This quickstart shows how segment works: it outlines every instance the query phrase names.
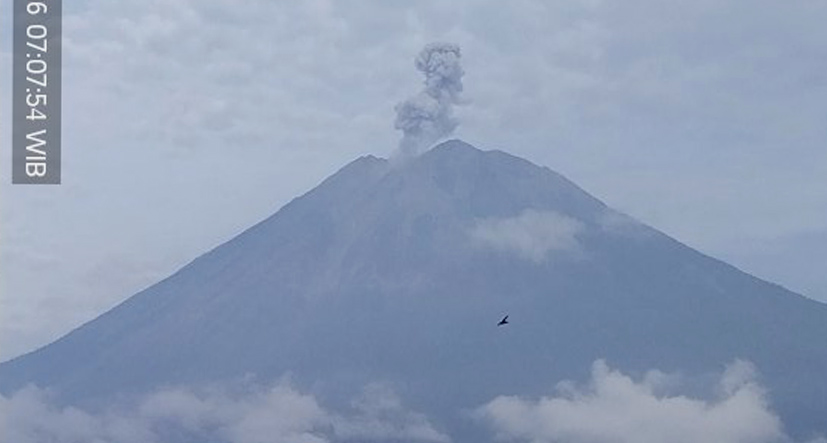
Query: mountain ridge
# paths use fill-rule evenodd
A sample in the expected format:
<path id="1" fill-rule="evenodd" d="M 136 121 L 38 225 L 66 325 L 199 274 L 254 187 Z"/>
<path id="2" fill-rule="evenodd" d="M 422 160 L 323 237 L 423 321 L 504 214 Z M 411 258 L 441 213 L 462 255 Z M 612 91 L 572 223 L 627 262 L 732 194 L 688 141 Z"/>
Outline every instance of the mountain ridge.
<path id="1" fill-rule="evenodd" d="M 531 394 L 559 379 L 576 379 L 595 359 L 604 358 L 631 372 L 657 368 L 703 374 L 739 357 L 752 360 L 769 381 L 785 421 L 801 431 L 827 430 L 827 407 L 818 399 L 827 397 L 827 351 L 817 341 L 827 335 L 827 306 L 745 273 L 610 208 L 558 173 L 501 151 L 484 151 L 453 139 L 415 158 L 395 161 L 363 155 L 269 217 L 199 257 L 170 276 L 43 348 L 0 365 L 0 389 L 8 393 L 30 382 L 56 389 L 65 403 L 94 404 L 168 384 L 209 382 L 253 373 L 269 379 L 293 372 L 298 382 L 339 398 L 376 379 L 393 381 L 412 404 L 447 417 L 499 394 Z M 511 317 L 506 334 L 492 326 L 506 311 Z"/>

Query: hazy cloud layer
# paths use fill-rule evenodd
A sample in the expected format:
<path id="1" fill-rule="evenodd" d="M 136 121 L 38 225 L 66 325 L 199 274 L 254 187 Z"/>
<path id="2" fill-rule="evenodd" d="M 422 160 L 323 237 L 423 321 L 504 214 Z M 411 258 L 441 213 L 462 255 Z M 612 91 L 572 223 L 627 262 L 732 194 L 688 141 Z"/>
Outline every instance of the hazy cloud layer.
<path id="1" fill-rule="evenodd" d="M 750 363 L 737 361 L 729 365 L 719 379 L 714 399 L 702 399 L 666 393 L 675 387 L 664 386 L 664 380 L 671 379 L 656 371 L 651 372 L 641 380 L 634 380 L 629 376 L 610 368 L 602 360 L 593 364 L 591 379 L 586 386 L 577 386 L 569 382 L 561 383 L 556 394 L 538 399 L 531 399 L 508 396 L 498 397 L 477 410 L 477 416 L 488 424 L 505 441 L 531 442 L 606 443 L 690 443 L 705 442 L 728 443 L 765 443 L 790 441 L 783 431 L 782 424 L 769 405 L 765 390 L 756 382 L 755 371 Z"/>
<path id="2" fill-rule="evenodd" d="M 206 441 L 226 443 L 323 443 L 343 441 L 450 443 L 453 439 L 434 427 L 424 414 L 408 409 L 391 388 L 384 384 L 371 384 L 343 410 L 335 411 L 326 407 L 313 396 L 299 391 L 283 380 L 269 387 L 240 383 L 196 389 L 182 387 L 166 389 L 149 394 L 129 406 L 110 407 L 104 413 L 94 414 L 72 407 L 55 407 L 49 391 L 29 386 L 8 397 L 0 396 L 0 443 L 73 443 L 82 442 L 159 443 L 173 441 Z M 590 380 L 583 386 L 567 381 L 559 383 L 553 395 L 537 398 L 499 396 L 475 410 L 471 417 L 497 441 L 543 443 L 559 442 L 576 443 L 792 443 L 771 407 L 768 395 L 757 381 L 755 368 L 748 362 L 736 361 L 728 365 L 717 381 L 710 398 L 698 398 L 680 394 L 683 377 L 652 370 L 638 381 L 599 360 L 593 364 Z M 816 437 L 806 443 L 827 443 L 827 439 Z"/>
<path id="3" fill-rule="evenodd" d="M 343 440 L 370 441 L 392 440 L 397 441 L 448 443 L 451 439 L 433 428 L 424 415 L 407 410 L 393 391 L 382 385 L 368 385 L 362 397 L 355 401 L 352 410 L 337 413 L 324 408 L 313 396 L 301 393 L 284 381 L 270 388 L 254 389 L 224 386 L 198 390 L 183 388 L 167 389 L 147 395 L 135 406 L 109 410 L 101 414 L 92 414 L 73 407 L 57 408 L 52 405 L 48 391 L 32 387 L 25 388 L 8 398 L 0 396 L 0 443 L 69 443 L 84 442 L 157 443 L 172 441 L 209 441 L 233 443 L 323 443 Z"/>
<path id="4" fill-rule="evenodd" d="M 447 443 L 452 440 L 446 435 L 437 431 L 429 422 L 426 415 L 408 410 L 404 407 L 400 398 L 388 386 L 381 384 L 371 384 L 366 387 L 361 397 L 352 402 L 354 409 L 357 413 L 348 417 L 335 417 L 332 421 L 334 433 L 338 438 L 373 441 L 402 441 Z"/>
<path id="5" fill-rule="evenodd" d="M 509 218 L 491 218 L 479 220 L 471 231 L 472 238 L 485 246 L 500 250 L 514 253 L 524 258 L 537 262 L 545 261 L 546 255 L 553 252 L 572 253 L 580 253 L 580 244 L 576 236 L 584 229 L 584 225 L 576 219 L 551 211 L 539 211 L 531 209 L 523 212 L 517 216 Z"/>

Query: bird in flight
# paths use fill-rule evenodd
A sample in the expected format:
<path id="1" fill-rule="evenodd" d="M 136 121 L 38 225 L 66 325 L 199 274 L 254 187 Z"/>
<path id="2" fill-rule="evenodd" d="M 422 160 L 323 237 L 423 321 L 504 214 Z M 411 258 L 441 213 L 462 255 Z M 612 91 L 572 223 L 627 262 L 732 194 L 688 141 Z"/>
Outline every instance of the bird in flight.
<path id="1" fill-rule="evenodd" d="M 498 326 L 502 326 L 508 324 L 508 315 L 505 315 L 499 322 L 497 325 Z"/>

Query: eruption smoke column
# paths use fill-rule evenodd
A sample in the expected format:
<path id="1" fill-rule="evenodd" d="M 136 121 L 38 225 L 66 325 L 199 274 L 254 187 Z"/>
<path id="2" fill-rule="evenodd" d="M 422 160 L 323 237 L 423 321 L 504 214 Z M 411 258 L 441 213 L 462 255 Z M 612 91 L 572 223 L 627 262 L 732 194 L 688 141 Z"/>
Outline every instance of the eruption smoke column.
<path id="1" fill-rule="evenodd" d="M 430 43 L 420 52 L 415 61 L 416 68 L 425 74 L 425 89 L 418 94 L 395 106 L 396 116 L 394 127 L 403 131 L 403 136 L 400 142 L 400 149 L 403 155 L 415 155 L 438 140 L 451 134 L 459 123 L 452 115 L 453 105 L 461 104 L 459 96 L 463 88 L 461 79 L 464 73 L 460 64 L 461 53 L 459 46 L 447 43 Z"/>

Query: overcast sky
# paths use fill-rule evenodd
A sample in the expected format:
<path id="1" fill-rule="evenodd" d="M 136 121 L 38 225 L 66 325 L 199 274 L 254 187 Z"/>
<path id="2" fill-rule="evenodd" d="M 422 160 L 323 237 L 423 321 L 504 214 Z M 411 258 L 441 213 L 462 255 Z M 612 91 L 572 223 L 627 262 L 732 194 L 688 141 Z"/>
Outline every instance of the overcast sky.
<path id="1" fill-rule="evenodd" d="M 401 134 L 393 129 L 394 105 L 423 88 L 412 60 L 426 43 L 446 40 L 461 46 L 466 103 L 455 110 L 460 123 L 455 135 L 483 149 L 502 149 L 558 171 L 610 205 L 706 253 L 813 298 L 827 301 L 827 29 L 827 3 L 820 1 L 719 0 L 606 2 L 600 0 L 432 1 L 101 0 L 71 1 L 64 4 L 63 129 L 63 182 L 61 186 L 10 186 L 11 0 L 2 0 L 0 84 L 2 161 L 0 172 L 0 359 L 6 359 L 50 342 L 267 216 L 358 155 L 388 156 L 395 150 Z"/>

